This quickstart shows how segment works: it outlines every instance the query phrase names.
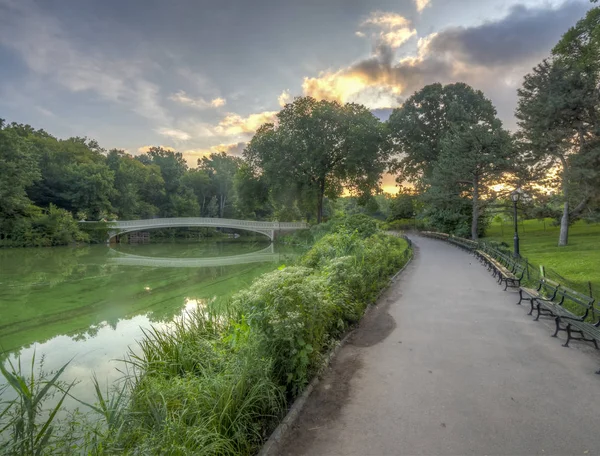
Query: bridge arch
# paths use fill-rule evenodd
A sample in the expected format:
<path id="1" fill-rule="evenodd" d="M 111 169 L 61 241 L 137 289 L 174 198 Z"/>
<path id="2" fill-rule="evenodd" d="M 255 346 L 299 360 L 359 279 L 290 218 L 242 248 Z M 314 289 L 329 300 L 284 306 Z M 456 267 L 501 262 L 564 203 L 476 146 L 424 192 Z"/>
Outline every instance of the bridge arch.
<path id="1" fill-rule="evenodd" d="M 244 230 L 263 234 L 273 241 L 277 233 L 294 231 L 309 228 L 308 224 L 304 222 L 269 222 L 253 221 L 219 218 L 191 217 L 178 217 L 176 218 L 160 218 L 140 220 L 122 221 L 115 221 L 109 222 L 108 243 L 115 236 L 132 232 L 154 229 L 180 227 L 201 227 L 228 228 Z M 97 223 L 83 221 L 79 223 Z"/>

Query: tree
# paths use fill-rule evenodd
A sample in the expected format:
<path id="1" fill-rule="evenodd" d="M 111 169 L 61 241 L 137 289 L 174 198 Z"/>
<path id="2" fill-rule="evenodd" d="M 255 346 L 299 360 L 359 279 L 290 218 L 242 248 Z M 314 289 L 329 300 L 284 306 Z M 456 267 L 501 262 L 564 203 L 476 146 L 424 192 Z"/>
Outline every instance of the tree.
<path id="1" fill-rule="evenodd" d="M 600 172 L 600 92 L 600 8 L 594 8 L 564 35 L 553 51 L 553 58 L 545 60 L 526 76 L 522 87 L 519 91 L 519 101 L 516 114 L 520 131 L 520 138 L 532 167 L 536 167 L 547 173 L 551 170 L 558 169 L 559 183 L 563 199 L 563 206 L 558 246 L 568 245 L 569 224 L 582 214 L 591 201 L 599 197 L 598 177 Z"/>
<path id="2" fill-rule="evenodd" d="M 161 215 L 167 217 L 179 216 L 178 209 L 182 207 L 180 198 L 183 191 L 181 187 L 182 183 L 182 179 L 188 169 L 187 164 L 181 153 L 165 149 L 161 147 L 151 147 L 146 154 L 136 157 L 141 162 L 147 166 L 154 165 L 158 167 L 164 183 L 164 196 L 162 201 L 156 203 L 160 210 Z"/>
<path id="3" fill-rule="evenodd" d="M 159 212 L 158 206 L 165 199 L 164 180 L 157 165 L 146 165 L 123 151 L 114 149 L 107 154 L 107 164 L 115 175 L 114 185 L 115 190 L 112 203 L 118 216 L 124 219 L 131 219 L 151 217 Z"/>
<path id="4" fill-rule="evenodd" d="M 384 125 L 364 106 L 352 103 L 341 105 L 336 102 L 318 101 L 310 97 L 299 97 L 287 105 L 277 114 L 277 124 L 265 124 L 257 132 L 244 151 L 244 156 L 257 173 L 264 175 L 270 186 L 276 190 L 293 189 L 300 202 L 310 195 L 315 203 L 317 223 L 322 222 L 324 197 L 337 198 L 345 188 L 356 194 L 368 194 L 379 189 L 379 179 L 386 168 L 389 155 Z"/>
<path id="5" fill-rule="evenodd" d="M 388 220 L 389 221 L 404 219 L 409 219 L 414 216 L 415 196 L 408 193 L 399 193 L 390 201 L 390 214 Z"/>
<path id="6" fill-rule="evenodd" d="M 40 179 L 40 171 L 30 145 L 13 129 L 4 125 L 4 120 L 0 118 L 0 168 L 2 172 L 2 178 L 0 182 L 0 238 L 10 236 L 14 227 L 15 219 L 28 216 L 33 202 L 28 198 L 26 191 L 34 182 Z"/>
<path id="7" fill-rule="evenodd" d="M 252 168 L 244 163 L 238 169 L 234 178 L 234 183 L 235 205 L 238 213 L 245 218 L 251 218 L 264 219 L 272 214 L 272 206 L 269 200 L 269 189 L 264 177 L 256 174 Z"/>
<path id="8" fill-rule="evenodd" d="M 432 191 L 432 195 L 443 198 L 447 201 L 456 197 L 471 199 L 471 239 L 476 240 L 479 234 L 479 221 L 483 212 L 484 205 L 492 202 L 495 193 L 492 189 L 493 185 L 500 183 L 507 172 L 511 171 L 514 165 L 515 154 L 510 135 L 502 127 L 498 118 L 489 123 L 482 122 L 447 135 L 442 143 L 442 149 L 429 182 L 430 187 L 439 191 Z"/>
<path id="9" fill-rule="evenodd" d="M 425 87 L 407 99 L 401 107 L 394 110 L 387 122 L 394 147 L 394 152 L 402 156 L 393 168 L 400 173 L 399 181 L 406 180 L 415 183 L 422 183 L 422 179 L 430 177 L 433 171 L 435 163 L 442 151 L 442 144 L 447 135 L 475 125 L 481 122 L 490 123 L 496 118 L 496 110 L 490 101 L 480 92 L 463 83 L 459 83 L 443 86 L 439 82 Z"/>
<path id="10" fill-rule="evenodd" d="M 192 190 L 197 200 L 199 210 L 201 215 L 205 215 L 206 206 L 210 200 L 212 193 L 212 187 L 209 175 L 205 170 L 194 168 L 196 169 L 189 169 L 182 178 L 182 184 L 186 187 Z"/>
<path id="11" fill-rule="evenodd" d="M 239 158 L 228 155 L 224 152 L 219 153 L 212 153 L 207 157 L 203 157 L 197 161 L 199 168 L 207 173 L 213 188 L 213 193 L 217 198 L 217 202 L 219 209 L 219 217 L 224 218 L 227 205 L 232 201 L 233 192 L 234 178 L 238 169 L 243 161 Z"/>

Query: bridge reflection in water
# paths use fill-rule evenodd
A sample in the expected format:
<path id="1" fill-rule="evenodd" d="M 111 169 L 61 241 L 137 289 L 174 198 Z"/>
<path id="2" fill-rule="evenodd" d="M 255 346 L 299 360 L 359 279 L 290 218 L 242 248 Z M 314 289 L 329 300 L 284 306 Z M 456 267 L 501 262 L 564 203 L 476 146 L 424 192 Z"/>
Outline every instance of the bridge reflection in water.
<path id="1" fill-rule="evenodd" d="M 123 253 L 111 248 L 111 256 L 108 261 L 111 264 L 115 264 L 127 266 L 140 266 L 170 268 L 197 268 L 234 265 L 267 262 L 276 262 L 280 261 L 285 257 L 289 257 L 289 254 L 285 254 L 275 253 L 273 243 L 267 247 L 259 251 L 245 254 L 218 257 L 198 258 L 172 258 L 148 257 Z"/>

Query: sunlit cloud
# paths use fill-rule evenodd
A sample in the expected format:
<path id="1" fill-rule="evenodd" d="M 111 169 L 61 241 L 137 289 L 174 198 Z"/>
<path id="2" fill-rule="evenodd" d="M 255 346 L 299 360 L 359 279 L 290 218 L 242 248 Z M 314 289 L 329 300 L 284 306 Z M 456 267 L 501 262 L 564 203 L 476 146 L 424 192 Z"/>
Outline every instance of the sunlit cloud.
<path id="1" fill-rule="evenodd" d="M 225 105 L 226 104 L 226 100 L 224 98 L 218 97 L 214 99 L 210 101 L 210 103 L 212 107 L 220 107 Z"/>
<path id="2" fill-rule="evenodd" d="M 180 141 L 185 141 L 191 139 L 192 136 L 188 133 L 184 131 L 176 129 L 168 128 L 161 128 L 157 130 L 158 134 Z"/>
<path id="3" fill-rule="evenodd" d="M 375 47 L 371 56 L 345 67 L 322 72 L 315 77 L 305 77 L 302 86 L 304 94 L 320 99 L 362 103 L 371 109 L 400 106 L 407 97 L 427 84 L 463 82 L 483 91 L 495 103 L 502 118 L 507 120 L 508 128 L 514 128 L 514 111 L 517 95 L 516 90 L 522 82 L 522 78 L 535 64 L 548 55 L 554 43 L 560 38 L 560 34 L 581 15 L 585 5 L 568 2 L 555 8 L 514 6 L 504 18 L 472 27 L 453 27 L 419 38 L 415 54 L 397 58 L 395 46 L 383 42 Z M 394 26 L 403 27 L 407 23 L 405 18 L 378 13 L 371 16 L 369 23 L 385 27 Z"/>
<path id="4" fill-rule="evenodd" d="M 155 146 L 150 145 L 146 145 L 138 148 L 137 151 L 138 154 L 144 154 L 148 152 L 152 147 L 157 147 Z M 161 145 L 159 146 L 161 148 L 168 151 L 175 151 L 175 149 L 169 146 Z"/>
<path id="5" fill-rule="evenodd" d="M 377 30 L 370 35 L 378 42 L 385 44 L 393 48 L 397 48 L 401 46 L 418 33 L 412 26 L 411 21 L 400 15 L 395 13 L 385 12 L 374 12 L 366 20 L 361 23 L 361 27 L 375 28 Z M 360 31 L 356 34 L 359 36 L 366 36 L 364 32 Z"/>
<path id="6" fill-rule="evenodd" d="M 430 6 L 431 2 L 431 0 L 414 0 L 417 11 L 417 12 L 421 13 L 426 7 Z"/>
<path id="7" fill-rule="evenodd" d="M 259 113 L 251 114 L 246 118 L 234 113 L 227 114 L 219 123 L 215 129 L 215 131 L 218 135 L 231 136 L 254 133 L 263 123 L 273 122 L 278 111 L 267 111 Z"/>
<path id="8" fill-rule="evenodd" d="M 279 95 L 278 100 L 279 106 L 283 107 L 288 103 L 290 102 L 292 97 L 291 96 L 289 90 L 285 90 Z"/>
<path id="9" fill-rule="evenodd" d="M 245 142 L 236 142 L 238 143 L 223 144 L 219 144 L 206 148 L 201 148 L 184 150 L 182 153 L 189 166 L 195 167 L 199 159 L 209 156 L 214 153 L 221 153 L 223 152 L 229 155 L 236 156 L 241 156 L 246 144 Z"/>
<path id="10" fill-rule="evenodd" d="M 178 103 L 192 107 L 198 109 L 217 108 L 225 105 L 226 101 L 224 98 L 218 97 L 211 100 L 206 100 L 201 97 L 194 98 L 189 96 L 185 91 L 181 90 L 169 96 L 169 99 Z"/>

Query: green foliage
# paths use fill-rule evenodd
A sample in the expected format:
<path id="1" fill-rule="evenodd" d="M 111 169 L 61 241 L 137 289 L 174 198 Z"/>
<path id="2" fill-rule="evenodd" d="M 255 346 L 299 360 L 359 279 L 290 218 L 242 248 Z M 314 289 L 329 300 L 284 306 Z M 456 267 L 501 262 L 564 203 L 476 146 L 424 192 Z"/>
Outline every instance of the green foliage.
<path id="1" fill-rule="evenodd" d="M 64 209 L 58 208 L 51 203 L 47 210 L 41 210 L 34 206 L 30 206 L 28 217 L 19 218 L 14 221 L 13 230 L 10 236 L 0 241 L 0 245 L 15 247 L 32 246 L 42 247 L 71 244 L 81 242 L 88 242 L 90 239 L 88 235 L 80 229 L 78 223 L 72 216 L 70 212 Z"/>
<path id="2" fill-rule="evenodd" d="M 56 443 L 57 437 L 55 431 L 55 418 L 74 383 L 61 385 L 59 379 L 69 363 L 63 366 L 50 377 L 43 371 L 43 360 L 40 364 L 39 371 L 36 376 L 35 367 L 35 353 L 32 359 L 29 376 L 23 373 L 20 363 L 16 366 L 9 362 L 7 367 L 0 362 L 0 371 L 8 386 L 16 396 L 14 399 L 0 401 L 0 448 L 3 454 L 28 455 L 39 455 L 48 453 Z M 48 408 L 48 401 L 58 394 L 58 401 L 52 406 Z"/>
<path id="3" fill-rule="evenodd" d="M 585 17 L 566 33 L 554 49 L 552 58 L 544 60 L 526 76 L 522 88 L 518 91 L 519 99 L 516 113 L 524 155 L 528 160 L 535 179 L 539 174 L 546 175 L 544 184 L 558 189 L 562 197 L 562 216 L 558 244 L 564 246 L 568 244 L 568 232 L 571 221 L 580 218 L 586 209 L 598 212 L 600 192 L 597 182 L 600 171 L 600 135 L 598 130 L 600 106 L 600 95 L 597 89 L 600 79 L 600 8 L 596 7 L 588 12 Z M 547 174 L 547 170 L 559 168 L 558 178 Z"/>
<path id="4" fill-rule="evenodd" d="M 508 183 L 507 175 L 515 168 L 515 151 L 509 134 L 501 127 L 501 123 L 497 118 L 488 123 L 481 121 L 477 124 L 456 133 L 449 133 L 442 143 L 442 150 L 434 167 L 431 178 L 427 179 L 428 189 L 423 195 L 423 199 L 429 206 L 429 212 L 439 218 L 449 219 L 454 211 L 457 215 L 464 207 L 464 213 L 470 215 L 470 230 L 466 231 L 469 221 L 457 220 L 456 233 L 458 228 L 463 236 L 477 239 L 482 230 L 479 223 L 486 206 L 494 202 L 496 194 L 492 187 L 501 182 Z M 471 209 L 467 210 L 463 200 L 469 200 Z M 451 211 L 446 215 L 447 210 Z"/>
<path id="5" fill-rule="evenodd" d="M 406 100 L 401 107 L 394 110 L 387 123 L 392 137 L 397 148 L 396 153 L 403 153 L 404 157 L 396 166 L 396 170 L 400 171 L 401 179 L 419 183 L 422 178 L 431 176 L 435 164 L 442 151 L 444 139 L 451 132 L 457 132 L 481 122 L 491 123 L 497 115 L 493 105 L 482 93 L 463 83 L 451 84 L 444 86 L 438 82 L 424 87 Z"/>
<path id="6" fill-rule="evenodd" d="M 390 205 L 390 212 L 387 221 L 390 222 L 402 219 L 409 219 L 414 216 L 415 208 L 415 201 L 416 197 L 413 195 L 405 193 L 399 193 L 391 200 Z"/>
<path id="7" fill-rule="evenodd" d="M 272 190 L 274 199 L 284 201 L 289 205 L 294 202 L 303 209 L 316 213 L 317 223 L 322 221 L 324 210 L 324 197 L 335 198 L 342 194 L 344 187 L 358 194 L 367 195 L 379 188 L 379 179 L 386 167 L 389 150 L 383 125 L 365 106 L 349 103 L 344 105 L 324 100 L 318 101 L 310 97 L 299 97 L 288 104 L 277 114 L 278 122 L 277 128 L 272 124 L 265 124 L 259 129 L 244 151 L 244 156 L 250 165 L 264 176 Z"/>
<path id="8" fill-rule="evenodd" d="M 219 153 L 213 153 L 198 160 L 199 169 L 206 172 L 210 180 L 213 194 L 218 204 L 218 217 L 222 218 L 233 213 L 229 209 L 233 202 L 232 194 L 233 196 L 235 176 L 243 162 L 240 158 L 228 155 L 224 152 Z"/>

